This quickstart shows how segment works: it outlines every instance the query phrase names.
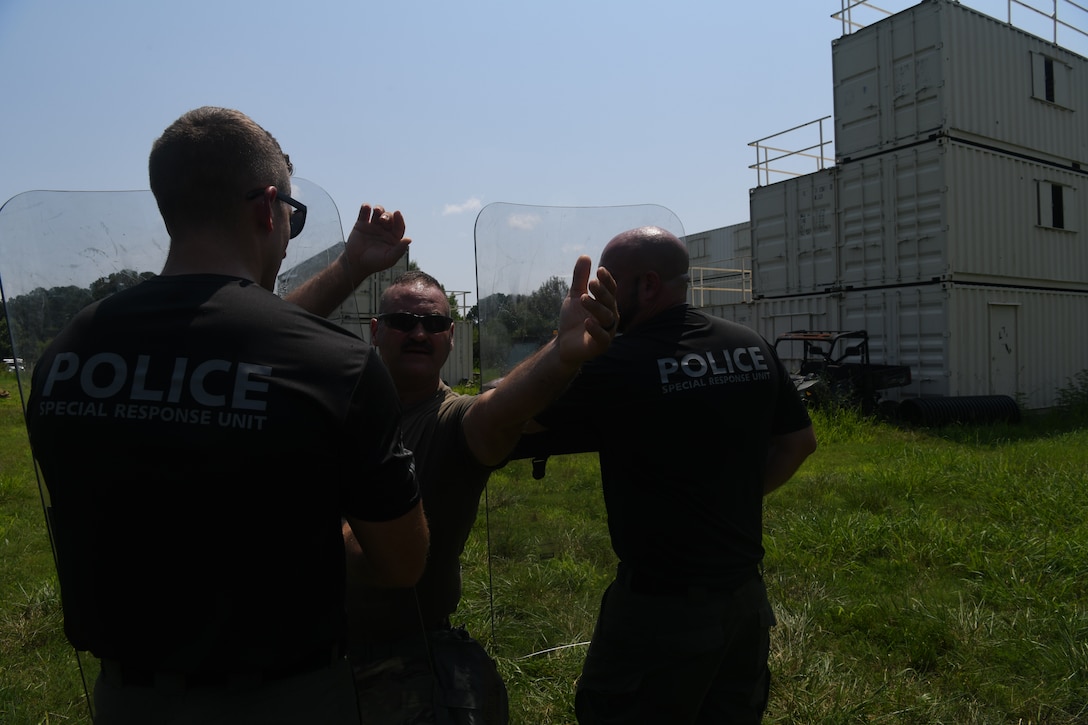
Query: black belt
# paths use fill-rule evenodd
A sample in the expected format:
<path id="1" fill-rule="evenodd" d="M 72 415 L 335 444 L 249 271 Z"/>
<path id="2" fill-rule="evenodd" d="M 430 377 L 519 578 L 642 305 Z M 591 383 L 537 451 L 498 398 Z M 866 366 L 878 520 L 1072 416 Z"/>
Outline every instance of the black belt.
<path id="1" fill-rule="evenodd" d="M 343 657 L 342 648 L 338 646 L 331 646 L 310 653 L 286 665 L 260 670 L 233 672 L 197 672 L 183 673 L 148 670 L 121 661 L 105 658 L 101 660 L 102 675 L 113 685 L 127 687 L 151 687 L 184 690 L 207 688 L 231 689 L 250 688 L 330 667 Z"/>

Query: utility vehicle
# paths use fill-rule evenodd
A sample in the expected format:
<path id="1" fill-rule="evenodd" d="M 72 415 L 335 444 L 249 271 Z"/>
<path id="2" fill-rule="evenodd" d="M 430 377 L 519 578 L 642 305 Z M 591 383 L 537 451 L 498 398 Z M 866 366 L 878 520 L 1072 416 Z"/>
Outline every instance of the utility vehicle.
<path id="1" fill-rule="evenodd" d="M 798 330 L 779 335 L 775 341 L 776 352 L 790 370 L 795 385 L 806 401 L 813 405 L 835 404 L 859 406 L 864 412 L 875 412 L 880 402 L 881 391 L 911 384 L 911 371 L 909 366 L 871 363 L 869 349 L 869 336 L 867 330 L 837 331 L 820 331 Z"/>

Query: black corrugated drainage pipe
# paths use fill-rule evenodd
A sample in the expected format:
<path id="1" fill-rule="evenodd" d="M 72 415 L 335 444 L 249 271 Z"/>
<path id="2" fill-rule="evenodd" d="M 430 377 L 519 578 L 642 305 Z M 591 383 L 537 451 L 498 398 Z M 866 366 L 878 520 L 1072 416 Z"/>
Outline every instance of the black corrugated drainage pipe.
<path id="1" fill-rule="evenodd" d="M 986 395 L 984 396 L 964 396 L 917 398 L 904 400 L 899 404 L 898 413 L 900 419 L 912 425 L 929 426 L 933 427 L 955 423 L 981 424 L 1003 422 L 1015 423 L 1020 421 L 1020 411 L 1016 402 L 1012 397 L 1001 395 Z"/>

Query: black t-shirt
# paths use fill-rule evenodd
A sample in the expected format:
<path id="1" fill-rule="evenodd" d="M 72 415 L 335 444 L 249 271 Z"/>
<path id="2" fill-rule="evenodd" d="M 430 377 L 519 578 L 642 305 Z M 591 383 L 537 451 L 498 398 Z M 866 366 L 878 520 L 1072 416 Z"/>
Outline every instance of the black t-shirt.
<path id="1" fill-rule="evenodd" d="M 391 520 L 408 512 L 420 497 L 410 454 L 402 447 L 397 396 L 388 373 L 366 342 L 247 281 L 212 275 L 158 277 L 86 308 L 52 343 L 35 368 L 27 415 L 31 444 L 48 489 L 67 633 L 76 648 L 158 671 L 238 671 L 289 665 L 342 639 L 344 631 L 342 514 L 375 521 Z"/>
<path id="2" fill-rule="evenodd" d="M 613 546 L 620 560 L 662 578 L 715 585 L 731 582 L 753 570 L 762 559 L 762 488 L 770 437 L 802 430 L 810 424 L 809 417 L 773 347 L 751 329 L 683 305 L 670 310 L 616 338 L 605 354 L 585 365 L 563 397 L 537 418 L 544 425 L 599 452 L 603 488 Z"/>
<path id="3" fill-rule="evenodd" d="M 493 467 L 480 464 L 472 453 L 464 436 L 463 419 L 476 397 L 455 393 L 445 384 L 432 397 L 404 408 L 402 424 L 405 443 L 413 452 L 430 531 L 430 548 L 426 570 L 413 589 L 373 589 L 353 580 L 348 581 L 349 636 L 352 646 L 389 642 L 418 633 L 420 627 L 435 629 L 446 625 L 460 602 L 462 589 L 460 558 L 476 518 L 480 498 Z"/>

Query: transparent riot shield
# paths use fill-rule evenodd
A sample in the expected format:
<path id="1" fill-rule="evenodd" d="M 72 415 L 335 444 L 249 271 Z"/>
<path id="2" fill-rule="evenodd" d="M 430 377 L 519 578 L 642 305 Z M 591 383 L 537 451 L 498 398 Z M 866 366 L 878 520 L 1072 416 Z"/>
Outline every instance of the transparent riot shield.
<path id="1" fill-rule="evenodd" d="M 86 192 L 32 191 L 17 195 L 0 207 L 0 300 L 4 306 L 0 321 L 0 341 L 6 342 L 0 389 L 17 387 L 24 412 L 34 366 L 45 347 L 75 314 L 88 304 L 161 272 L 170 241 L 151 191 L 90 191 Z M 302 233 L 290 241 L 276 284 L 276 294 L 286 295 L 309 276 L 337 258 L 345 243 L 338 210 L 329 195 L 314 183 L 298 178 L 292 180 L 291 196 L 307 205 L 307 221 Z M 358 334 L 361 322 L 353 296 L 331 317 Z M 35 467 L 42 505 L 48 507 L 48 494 Z M 81 678 L 84 683 L 93 681 L 94 671 Z"/>
<path id="2" fill-rule="evenodd" d="M 650 205 L 603 207 L 549 207 L 494 203 L 482 209 L 477 218 L 475 232 L 481 366 L 481 379 L 485 384 L 499 378 L 550 338 L 557 328 L 559 302 L 568 289 L 577 255 L 588 254 L 598 265 L 601 250 L 613 236 L 628 229 L 652 224 L 683 237 L 683 228 L 677 216 L 665 207 Z"/>
<path id="3" fill-rule="evenodd" d="M 11 358 L 24 402 L 32 366 L 46 345 L 72 316 L 85 305 L 160 272 L 167 257 L 169 239 L 151 191 L 31 191 L 15 196 L 0 208 L 0 291 L 12 353 Z M 298 177 L 292 181 L 292 196 L 308 206 L 307 221 L 302 233 L 290 242 L 276 285 L 277 294 L 286 295 L 308 277 L 337 258 L 345 243 L 338 210 L 329 195 L 318 185 Z M 358 328 L 358 316 L 353 296 L 339 313 L 348 329 Z"/>
<path id="4" fill-rule="evenodd" d="M 514 460 L 491 476 L 477 530 L 486 537 L 488 553 L 486 571 L 473 572 L 466 556 L 464 610 L 471 620 L 473 592 L 490 591 L 492 649 L 497 655 L 518 661 L 544 655 L 573 657 L 572 671 L 576 673 L 592 630 L 600 596 L 613 571 L 614 563 L 601 496 L 596 455 L 590 452 L 567 455 L 581 449 L 560 435 L 552 439 L 550 450 L 519 450 L 516 455 L 536 460 Z M 659 226 L 682 238 L 684 231 L 679 218 L 667 208 L 654 205 L 607 207 L 549 207 L 494 203 L 480 210 L 475 229 L 480 345 L 480 370 L 483 387 L 493 383 L 556 334 L 561 298 L 568 293 L 576 256 L 587 253 L 597 268 L 604 245 L 619 232 L 642 226 Z"/>

